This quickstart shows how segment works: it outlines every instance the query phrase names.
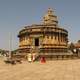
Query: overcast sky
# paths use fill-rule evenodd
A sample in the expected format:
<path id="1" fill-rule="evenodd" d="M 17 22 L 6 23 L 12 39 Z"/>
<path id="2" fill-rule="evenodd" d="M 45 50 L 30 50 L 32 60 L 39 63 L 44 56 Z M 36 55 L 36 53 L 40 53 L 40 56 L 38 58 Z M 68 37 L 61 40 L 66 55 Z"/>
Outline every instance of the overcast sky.
<path id="1" fill-rule="evenodd" d="M 37 24 L 41 23 L 42 18 L 45 14 L 47 10 L 49 7 L 55 10 L 55 13 L 58 17 L 59 21 L 59 25 L 64 28 L 68 30 L 69 32 L 69 41 L 76 42 L 79 38 L 80 40 L 80 0 L 0 0 L 0 48 L 3 49 L 8 49 L 8 50 L 10 49 L 9 46 L 9 41 L 11 40 L 12 42 L 11 46 L 13 47 L 11 48 L 13 50 L 18 48 L 18 38 L 17 36 L 19 31 L 23 28 L 24 28 L 25 25 Z M 10 39 L 10 35 L 11 35 L 11 37 L 12 39 Z"/>

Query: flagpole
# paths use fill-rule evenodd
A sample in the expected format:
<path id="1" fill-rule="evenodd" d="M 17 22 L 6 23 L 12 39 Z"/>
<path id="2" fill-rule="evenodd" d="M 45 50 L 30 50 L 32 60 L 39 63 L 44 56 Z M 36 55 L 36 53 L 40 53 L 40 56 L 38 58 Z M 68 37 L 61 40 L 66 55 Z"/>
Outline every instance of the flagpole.
<path id="1" fill-rule="evenodd" d="M 11 56 L 12 44 L 12 37 L 10 32 L 9 35 L 9 58 L 13 57 Z"/>

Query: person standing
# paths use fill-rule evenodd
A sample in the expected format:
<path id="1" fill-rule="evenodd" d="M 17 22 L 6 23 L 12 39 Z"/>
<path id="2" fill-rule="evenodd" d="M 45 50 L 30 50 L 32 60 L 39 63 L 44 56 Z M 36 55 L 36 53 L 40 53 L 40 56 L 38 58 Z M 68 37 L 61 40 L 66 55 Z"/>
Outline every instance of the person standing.
<path id="1" fill-rule="evenodd" d="M 29 63 L 30 62 L 32 61 L 32 55 L 30 54 L 28 54 L 28 59 L 27 57 Z"/>

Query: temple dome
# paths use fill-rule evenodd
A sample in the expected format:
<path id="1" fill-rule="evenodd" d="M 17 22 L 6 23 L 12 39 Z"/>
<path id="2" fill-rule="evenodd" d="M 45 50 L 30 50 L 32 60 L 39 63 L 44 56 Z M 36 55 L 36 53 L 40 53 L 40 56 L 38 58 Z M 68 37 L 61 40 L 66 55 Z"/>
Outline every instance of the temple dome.
<path id="1" fill-rule="evenodd" d="M 54 13 L 54 11 L 50 8 L 48 8 L 48 10 L 46 14 L 44 15 L 43 20 L 43 24 L 50 24 L 48 25 L 52 24 L 56 26 L 58 23 L 57 17 Z"/>

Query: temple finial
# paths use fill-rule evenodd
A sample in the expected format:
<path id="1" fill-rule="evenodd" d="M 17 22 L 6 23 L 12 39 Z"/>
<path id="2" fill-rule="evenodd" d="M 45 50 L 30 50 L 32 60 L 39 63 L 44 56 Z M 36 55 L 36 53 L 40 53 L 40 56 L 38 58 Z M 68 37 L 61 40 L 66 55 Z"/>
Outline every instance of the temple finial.
<path id="1" fill-rule="evenodd" d="M 54 11 L 50 8 L 48 8 L 48 14 L 52 14 L 53 12 Z"/>
<path id="2" fill-rule="evenodd" d="M 57 25 L 58 21 L 57 20 L 57 16 L 53 13 L 54 11 L 50 8 L 49 7 L 47 12 L 43 18 L 44 25 L 45 24 L 53 24 Z"/>

